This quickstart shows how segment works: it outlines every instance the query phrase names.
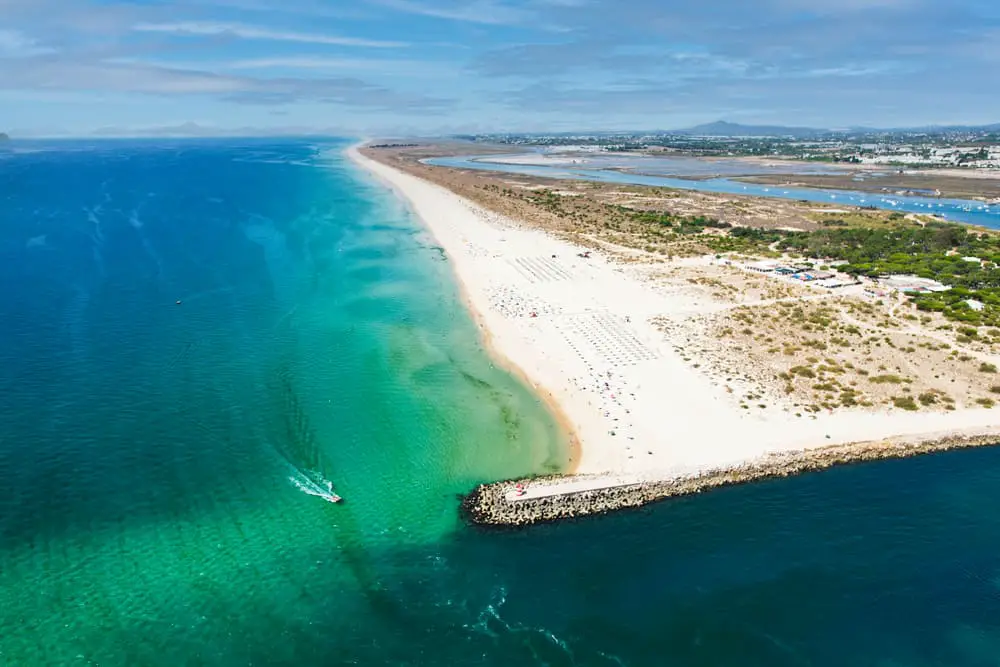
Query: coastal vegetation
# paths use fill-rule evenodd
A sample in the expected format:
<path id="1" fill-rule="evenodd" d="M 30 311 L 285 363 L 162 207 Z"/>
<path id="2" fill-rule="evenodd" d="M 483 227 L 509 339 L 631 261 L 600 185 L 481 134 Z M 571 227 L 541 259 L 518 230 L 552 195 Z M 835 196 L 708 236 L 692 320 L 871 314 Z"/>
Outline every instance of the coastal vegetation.
<path id="1" fill-rule="evenodd" d="M 818 258 L 839 264 L 838 269 L 847 274 L 878 279 L 893 275 L 910 275 L 937 281 L 952 288 L 946 292 L 914 293 L 909 295 L 920 311 L 940 312 L 949 319 L 973 325 L 1000 326 L 1000 235 L 989 231 L 972 229 L 954 223 L 901 221 L 890 216 L 866 218 L 862 224 L 852 224 L 839 218 L 827 218 L 817 230 L 773 229 L 737 226 L 704 216 L 680 216 L 669 213 L 626 210 L 633 221 L 670 229 L 677 236 L 701 235 L 700 241 L 713 252 L 763 256 L 785 255 Z M 663 242 L 673 240 L 666 234 L 659 234 Z"/>
<path id="2" fill-rule="evenodd" d="M 887 228 L 864 227 L 824 228 L 812 232 L 787 234 L 778 244 L 778 250 L 806 256 L 827 258 L 847 262 L 837 268 L 847 274 L 877 278 L 894 275 L 911 275 L 940 282 L 952 289 L 937 292 L 908 294 L 920 311 L 941 313 L 948 319 L 974 326 L 1000 326 L 1000 236 L 993 232 L 942 222 L 924 223 L 906 222 Z"/>
<path id="3" fill-rule="evenodd" d="M 682 347 L 726 381 L 733 394 L 784 400 L 790 409 L 805 417 L 821 412 L 853 408 L 951 411 L 958 407 L 987 406 L 985 400 L 1000 392 L 995 380 L 997 365 L 984 359 L 1000 341 L 985 332 L 967 346 L 953 345 L 925 337 L 921 330 L 907 330 L 897 318 L 889 318 L 878 304 L 835 295 L 828 300 L 807 302 L 798 300 L 738 307 L 679 323 L 660 319 L 661 329 L 684 343 Z"/>
<path id="4" fill-rule="evenodd" d="M 1000 235 L 991 231 L 893 211 L 865 210 L 807 212 L 798 220 L 791 218 L 780 225 L 747 220 L 752 204 L 744 200 L 730 201 L 728 208 L 691 206 L 693 195 L 659 188 L 616 187 L 612 194 L 600 185 L 590 184 L 571 191 L 542 187 L 533 189 L 491 186 L 498 195 L 523 202 L 561 222 L 575 241 L 631 248 L 669 258 L 711 254 L 738 257 L 779 258 L 820 258 L 846 274 L 878 280 L 893 275 L 910 275 L 937 281 L 951 289 L 947 291 L 907 294 L 921 313 L 940 313 L 949 320 L 972 327 L 1000 327 Z"/>
<path id="5" fill-rule="evenodd" d="M 618 205 L 617 210 L 635 223 L 671 230 L 657 235 L 664 243 L 699 234 L 699 241 L 715 253 L 735 253 L 765 257 L 783 255 L 817 258 L 838 263 L 838 269 L 847 274 L 877 279 L 894 275 L 911 275 L 940 282 L 951 289 L 947 291 L 908 294 L 919 310 L 942 313 L 948 319 L 976 326 L 1000 327 L 1000 234 L 947 222 L 907 220 L 899 213 L 831 216 L 821 220 L 819 228 L 808 230 L 738 226 L 703 215 L 679 215 L 668 212 L 636 210 Z"/>
<path id="6" fill-rule="evenodd" d="M 847 265 L 839 268 L 844 272 L 872 277 L 896 274 L 911 274 L 972 288 L 1000 285 L 1000 235 L 977 231 L 955 224 L 939 223 L 902 223 L 888 227 L 853 226 L 844 228 L 822 228 L 811 232 L 785 233 L 778 246 L 781 250 L 801 255 L 847 261 Z M 968 261 L 971 256 L 983 261 Z"/>

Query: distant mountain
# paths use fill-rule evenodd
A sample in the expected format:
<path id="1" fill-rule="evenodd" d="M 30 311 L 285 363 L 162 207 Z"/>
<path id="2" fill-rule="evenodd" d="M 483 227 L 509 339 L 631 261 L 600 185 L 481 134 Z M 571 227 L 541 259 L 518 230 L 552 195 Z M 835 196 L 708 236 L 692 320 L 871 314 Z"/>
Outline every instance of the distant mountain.
<path id="1" fill-rule="evenodd" d="M 811 137 L 824 134 L 829 134 L 832 130 L 801 127 L 776 126 L 762 125 L 745 125 L 723 121 L 717 121 L 677 131 L 674 133 L 695 136 L 764 137 L 772 136 L 777 137 Z"/>
<path id="2" fill-rule="evenodd" d="M 10 136 L 5 133 L 1 132 L 0 133 L 0 141 L 5 141 L 10 140 Z"/>

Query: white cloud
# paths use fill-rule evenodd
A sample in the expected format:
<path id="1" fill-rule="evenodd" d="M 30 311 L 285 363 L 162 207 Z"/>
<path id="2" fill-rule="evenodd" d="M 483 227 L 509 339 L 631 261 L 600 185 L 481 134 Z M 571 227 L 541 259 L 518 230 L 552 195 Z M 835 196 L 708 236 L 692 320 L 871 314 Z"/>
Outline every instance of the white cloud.
<path id="1" fill-rule="evenodd" d="M 284 14 L 315 17 L 345 19 L 362 19 L 371 18 L 371 14 L 356 6 L 345 6 L 347 2 L 340 6 L 334 6 L 327 0 L 287 0 L 281 3 L 277 3 L 272 0 L 172 0 L 172 5 L 183 5 L 197 8 L 201 10 L 210 9 L 230 9 L 248 12 L 259 12 L 267 14 L 269 18 L 273 18 L 275 14 Z M 0 0 L 1 7 L 4 0 Z"/>
<path id="2" fill-rule="evenodd" d="M 399 48 L 409 46 L 404 42 L 376 40 L 291 31 L 276 30 L 243 24 L 205 21 L 183 21 L 170 23 L 139 23 L 133 26 L 134 30 L 142 32 L 170 33 L 181 35 L 210 36 L 228 36 L 251 40 L 285 41 L 318 44 L 379 48 Z"/>
<path id="3" fill-rule="evenodd" d="M 53 50 L 48 48 L 43 47 L 35 40 L 18 31 L 6 29 L 0 29 L 0 57 L 29 57 L 53 52 Z"/>
<path id="4" fill-rule="evenodd" d="M 447 106 L 451 101 L 426 96 L 400 93 L 350 77 L 303 78 L 291 77 L 253 77 L 226 75 L 192 69 L 171 68 L 132 62 L 87 61 L 70 58 L 43 57 L 20 59 L 16 67 L 3 67 L 0 59 L 0 90 L 17 91 L 85 91 L 97 94 L 116 93 L 133 93 L 159 95 L 201 95 L 246 104 L 286 104 L 305 101 L 381 109 L 416 108 L 429 112 Z"/>
<path id="5" fill-rule="evenodd" d="M 786 8 L 807 11 L 819 14 L 827 14 L 851 12 L 861 12 L 875 10 L 897 10 L 908 9 L 918 4 L 921 0 L 776 0 L 778 6 Z"/>
<path id="6" fill-rule="evenodd" d="M 402 61 L 379 59 L 328 58 L 322 57 L 294 56 L 287 57 L 253 58 L 220 63 L 216 65 L 226 69 L 243 70 L 268 69 L 342 70 L 351 69 L 380 70 L 398 66 Z"/>
<path id="7" fill-rule="evenodd" d="M 799 75 L 809 77 L 859 77 L 877 75 L 891 73 L 897 69 L 895 63 L 874 63 L 862 65 L 847 65 L 831 67 L 817 68 L 800 73 Z"/>
<path id="8" fill-rule="evenodd" d="M 271 70 L 278 69 L 314 71 L 363 71 L 369 73 L 396 75 L 404 75 L 408 77 L 432 77 L 455 76 L 460 70 L 446 63 L 405 59 L 353 58 L 334 58 L 307 56 L 290 56 L 288 57 L 268 57 L 216 62 L 205 66 L 220 69 L 241 71 L 250 70 Z"/>
<path id="9" fill-rule="evenodd" d="M 524 23 L 533 15 L 529 12 L 504 5 L 494 0 L 473 0 L 469 2 L 457 2 L 444 5 L 428 4 L 411 0 L 373 0 L 374 3 L 398 11 L 448 20 L 495 25 Z"/>

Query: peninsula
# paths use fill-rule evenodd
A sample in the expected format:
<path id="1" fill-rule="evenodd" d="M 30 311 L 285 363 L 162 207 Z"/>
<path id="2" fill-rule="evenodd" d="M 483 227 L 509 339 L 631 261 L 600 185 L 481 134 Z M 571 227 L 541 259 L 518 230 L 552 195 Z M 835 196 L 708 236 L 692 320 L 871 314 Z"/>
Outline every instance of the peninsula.
<path id="1" fill-rule="evenodd" d="M 557 404 L 581 446 L 569 476 L 483 486 L 466 499 L 467 517 L 485 523 L 518 524 L 610 510 L 705 488 L 870 459 L 901 456 L 1000 441 L 1000 414 L 992 409 L 1000 391 L 996 372 L 1000 362 L 1000 294 L 969 288 L 995 279 L 1000 239 L 995 233 L 941 222 L 931 217 L 645 187 L 563 181 L 427 166 L 420 159 L 441 153 L 440 145 L 351 148 L 350 157 L 402 194 L 445 250 L 491 347 Z M 932 265 L 950 285 L 922 277 Z M 897 253 L 901 242 L 922 252 Z"/>

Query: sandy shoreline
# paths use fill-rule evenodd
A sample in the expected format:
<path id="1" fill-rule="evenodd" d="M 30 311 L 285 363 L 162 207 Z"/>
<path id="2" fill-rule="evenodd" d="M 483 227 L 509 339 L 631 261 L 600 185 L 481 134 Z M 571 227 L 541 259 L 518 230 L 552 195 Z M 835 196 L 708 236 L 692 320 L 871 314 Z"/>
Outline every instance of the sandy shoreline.
<path id="1" fill-rule="evenodd" d="M 446 242 L 452 239 L 446 235 L 443 239 L 435 226 L 428 224 L 408 192 L 383 169 L 401 176 L 405 175 L 369 159 L 358 152 L 360 144 L 347 149 L 347 156 L 357 164 L 371 173 L 404 201 L 408 202 L 452 260 L 453 270 L 460 294 L 479 330 L 484 347 L 494 363 L 517 377 L 534 390 L 556 420 L 568 447 L 568 467 L 565 473 L 571 475 L 578 472 L 582 455 L 582 443 L 574 425 L 553 392 L 540 384 L 510 357 L 503 347 L 503 341 L 497 341 L 495 329 L 484 315 L 489 311 L 488 304 L 483 304 L 467 286 L 464 275 L 458 269 Z"/>
<path id="2" fill-rule="evenodd" d="M 443 247 L 493 350 L 559 407 L 568 428 L 579 438 L 581 447 L 574 471 L 623 483 L 673 479 L 742 466 L 775 455 L 890 438 L 917 441 L 933 436 L 996 434 L 1000 414 L 987 409 L 963 408 L 949 412 L 913 413 L 881 409 L 800 416 L 777 405 L 752 413 L 740 408 L 737 398 L 725 391 L 726 381 L 682 358 L 686 353 L 652 321 L 691 308 L 690 297 L 662 290 L 596 252 L 589 258 L 579 257 L 585 249 L 486 210 L 441 187 L 368 158 L 353 148 L 348 155 L 404 197 Z"/>

